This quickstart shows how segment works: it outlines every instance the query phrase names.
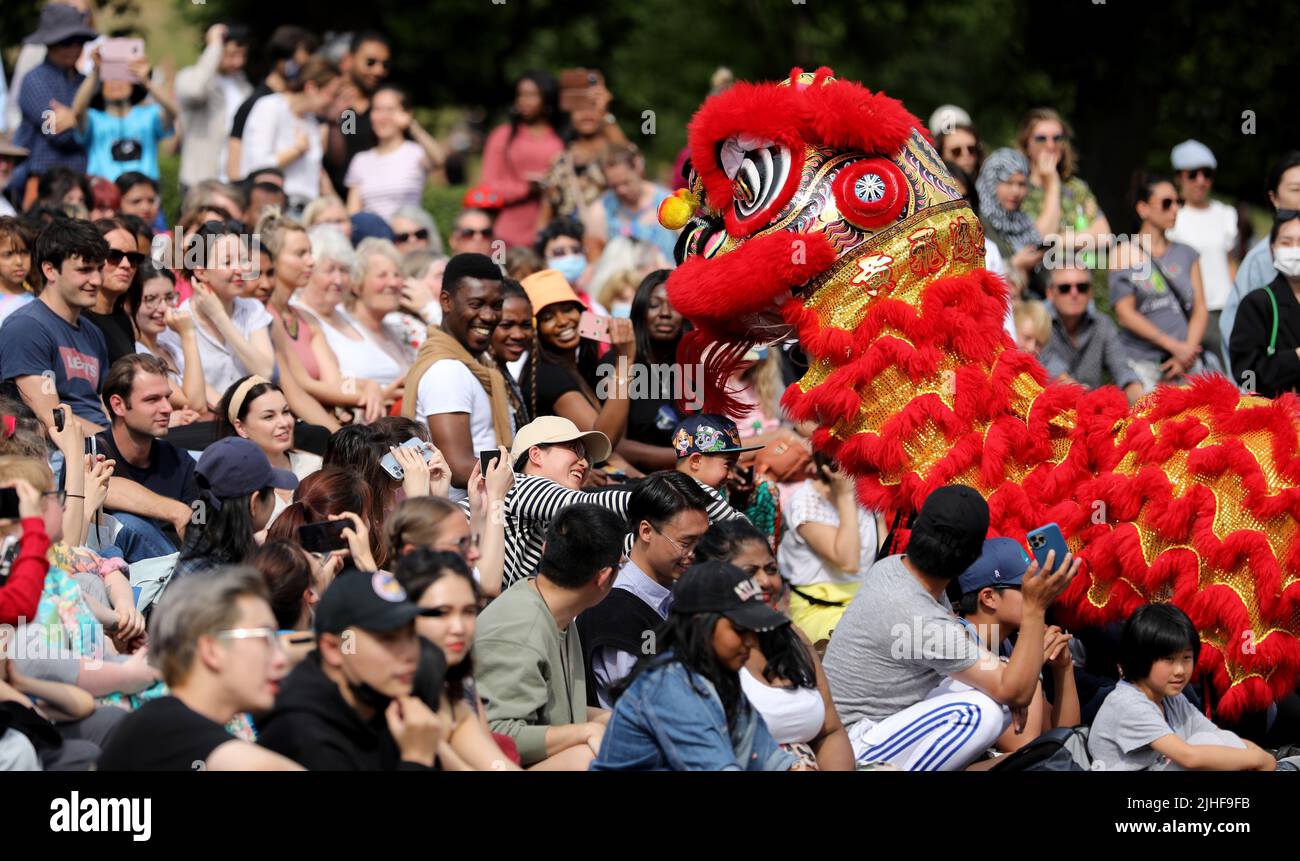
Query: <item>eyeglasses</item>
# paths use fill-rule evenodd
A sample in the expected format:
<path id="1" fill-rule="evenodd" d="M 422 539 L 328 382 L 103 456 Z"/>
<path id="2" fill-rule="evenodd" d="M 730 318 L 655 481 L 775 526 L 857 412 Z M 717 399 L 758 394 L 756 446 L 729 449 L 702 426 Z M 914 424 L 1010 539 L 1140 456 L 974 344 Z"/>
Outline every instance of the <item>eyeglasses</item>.
<path id="1" fill-rule="evenodd" d="M 120 266 L 123 260 L 127 260 L 133 268 L 137 267 L 146 259 L 146 255 L 136 251 L 122 251 L 115 249 L 110 249 L 107 254 L 106 259 L 106 264 L 113 267 Z"/>
<path id="2" fill-rule="evenodd" d="M 1087 294 L 1090 290 L 1090 281 L 1081 281 L 1079 282 L 1068 282 L 1055 285 L 1057 292 L 1061 295 L 1066 295 L 1075 290 L 1081 294 Z"/>
<path id="3" fill-rule="evenodd" d="M 405 243 L 414 239 L 423 240 L 427 240 L 430 235 L 428 230 L 423 227 L 413 232 L 394 233 L 394 242 L 397 244 Z"/>
<path id="4" fill-rule="evenodd" d="M 1215 168 L 1204 167 L 1191 170 L 1186 170 L 1181 172 L 1189 179 L 1193 179 L 1202 178 L 1212 180 L 1215 175 Z"/>
<path id="5" fill-rule="evenodd" d="M 952 157 L 960 157 L 964 155 L 977 156 L 979 151 L 978 145 L 974 144 L 963 146 L 959 145 L 950 147 L 949 151 Z"/>
<path id="6" fill-rule="evenodd" d="M 651 526 L 653 530 L 658 533 L 676 549 L 682 559 L 693 557 L 698 540 L 698 538 L 685 544 L 681 544 L 656 527 Z"/>
<path id="7" fill-rule="evenodd" d="M 141 301 L 141 306 L 146 309 L 152 308 L 157 306 L 161 303 L 171 307 L 176 307 L 179 300 L 179 295 L 175 292 L 163 294 L 156 294 L 143 297 Z"/>
<path id="8" fill-rule="evenodd" d="M 479 544 L 479 536 L 471 534 L 458 539 L 455 543 L 448 543 L 433 546 L 433 550 L 454 552 L 461 556 L 466 556 L 471 548 L 477 548 Z"/>
<path id="9" fill-rule="evenodd" d="M 456 234 L 461 238 L 471 238 L 477 236 L 485 238 L 491 236 L 491 228 L 476 229 L 474 228 L 456 228 Z"/>
<path id="10" fill-rule="evenodd" d="M 1158 201 L 1161 211 L 1168 211 L 1175 205 L 1181 206 L 1184 202 L 1180 199 L 1176 198 L 1164 198 Z"/>
<path id="11" fill-rule="evenodd" d="M 59 506 L 65 505 L 67 493 L 66 490 L 60 489 L 60 490 L 44 492 L 41 497 L 51 496 L 55 497 Z"/>
<path id="12" fill-rule="evenodd" d="M 1032 139 L 1035 143 L 1042 144 L 1049 142 L 1060 143 L 1068 140 L 1068 135 L 1061 133 L 1049 136 L 1044 134 L 1035 134 Z"/>
<path id="13" fill-rule="evenodd" d="M 217 632 L 215 635 L 218 639 L 231 640 L 254 639 L 263 639 L 274 648 L 283 649 L 276 630 L 269 627 L 261 627 L 259 628 L 245 628 L 229 629 Z"/>

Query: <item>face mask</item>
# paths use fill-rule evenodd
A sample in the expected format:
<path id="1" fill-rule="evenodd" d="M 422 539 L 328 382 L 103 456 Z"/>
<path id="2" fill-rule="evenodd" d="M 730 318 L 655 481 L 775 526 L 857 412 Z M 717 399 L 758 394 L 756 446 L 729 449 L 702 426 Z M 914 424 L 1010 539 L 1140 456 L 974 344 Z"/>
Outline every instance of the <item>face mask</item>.
<path id="1" fill-rule="evenodd" d="M 386 710 L 392 699 L 365 683 L 356 683 L 348 682 L 349 687 L 359 703 L 363 703 L 378 712 Z"/>
<path id="2" fill-rule="evenodd" d="M 548 267 L 562 273 L 571 285 L 576 283 L 586 269 L 587 263 L 585 256 L 578 254 L 570 254 L 561 256 L 549 258 L 547 262 Z"/>
<path id="3" fill-rule="evenodd" d="M 624 301 L 611 302 L 610 309 L 612 317 L 626 319 L 631 317 L 631 303 Z"/>
<path id="4" fill-rule="evenodd" d="M 1300 277 L 1300 247 L 1283 247 L 1276 250 L 1273 261 L 1274 268 L 1280 273 L 1289 277 Z"/>

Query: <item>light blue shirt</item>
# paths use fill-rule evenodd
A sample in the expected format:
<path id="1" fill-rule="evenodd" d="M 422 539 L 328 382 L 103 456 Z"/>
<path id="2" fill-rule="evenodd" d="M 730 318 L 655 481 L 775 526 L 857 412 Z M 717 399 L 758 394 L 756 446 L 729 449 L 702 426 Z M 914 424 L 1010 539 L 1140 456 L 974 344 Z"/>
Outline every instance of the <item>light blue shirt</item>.
<path id="1" fill-rule="evenodd" d="M 603 646 L 594 650 L 591 658 L 593 674 L 595 678 L 598 704 L 604 708 L 613 708 L 608 695 L 611 687 L 630 674 L 638 659 L 637 655 L 610 647 Z M 647 574 L 629 558 L 619 571 L 613 587 L 629 591 L 657 613 L 661 619 L 666 619 L 672 602 L 672 592 Z"/>
<path id="2" fill-rule="evenodd" d="M 1226 301 L 1219 320 L 1224 366 L 1230 379 L 1235 379 L 1232 375 L 1229 357 L 1229 348 L 1232 330 L 1239 305 L 1249 293 L 1256 289 L 1268 286 L 1279 275 L 1273 266 L 1269 240 L 1266 236 L 1250 249 L 1240 265 L 1231 291 Z"/>
<path id="3" fill-rule="evenodd" d="M 125 172 L 138 171 L 158 181 L 159 177 L 157 150 L 158 142 L 172 133 L 170 127 L 165 124 L 161 107 L 156 104 L 142 104 L 132 108 L 125 117 L 118 117 L 96 109 L 87 112 L 87 127 L 84 133 L 84 139 L 88 154 L 87 173 L 114 181 Z M 140 143 L 140 158 L 129 161 L 116 161 L 112 155 L 112 146 L 121 139 L 134 139 Z"/>

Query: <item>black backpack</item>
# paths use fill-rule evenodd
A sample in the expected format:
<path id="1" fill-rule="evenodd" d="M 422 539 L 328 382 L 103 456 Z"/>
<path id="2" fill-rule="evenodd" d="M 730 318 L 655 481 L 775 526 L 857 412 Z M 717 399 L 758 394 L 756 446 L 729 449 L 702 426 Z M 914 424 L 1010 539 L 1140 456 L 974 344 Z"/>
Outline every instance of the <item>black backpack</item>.
<path id="1" fill-rule="evenodd" d="M 1087 749 L 1088 727 L 1075 727 L 1060 727 L 1047 731 L 1015 752 L 1001 758 L 989 771 L 1091 771 L 1092 761 Z"/>

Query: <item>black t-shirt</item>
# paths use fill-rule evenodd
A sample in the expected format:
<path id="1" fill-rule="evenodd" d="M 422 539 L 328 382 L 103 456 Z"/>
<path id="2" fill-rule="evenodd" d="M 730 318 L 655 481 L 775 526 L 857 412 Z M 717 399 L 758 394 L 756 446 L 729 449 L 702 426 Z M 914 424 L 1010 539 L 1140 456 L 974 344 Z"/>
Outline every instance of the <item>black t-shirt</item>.
<path id="1" fill-rule="evenodd" d="M 240 106 L 234 115 L 230 137 L 242 140 L 244 129 L 248 116 L 257 100 L 275 92 L 263 81 L 254 88 L 250 95 Z"/>
<path id="2" fill-rule="evenodd" d="M 192 456 L 163 439 L 154 440 L 147 468 L 139 468 L 126 461 L 117 447 L 111 431 L 104 431 L 97 435 L 98 452 L 115 461 L 114 475 L 134 481 L 160 496 L 190 504 L 198 497 L 198 489 L 195 479 L 195 462 Z"/>
<path id="3" fill-rule="evenodd" d="M 235 738 L 221 725 L 195 712 L 175 697 L 169 696 L 148 702 L 122 720 L 110 738 L 99 759 L 98 771 L 201 771 L 206 760 L 217 747 Z"/>
<path id="4" fill-rule="evenodd" d="M 82 316 L 94 322 L 102 331 L 107 345 L 109 366 L 121 357 L 135 353 L 135 336 L 130 318 L 124 309 L 106 314 L 102 314 L 90 311 L 82 311 Z"/>
<path id="5" fill-rule="evenodd" d="M 673 390 L 671 376 L 665 373 L 652 374 L 645 364 L 633 363 L 631 367 L 633 388 L 630 393 L 629 410 L 625 438 L 648 445 L 670 447 L 674 428 L 681 421 L 682 415 L 676 408 L 671 396 Z M 611 351 L 598 364 L 598 379 L 605 374 L 612 382 L 616 367 L 616 358 Z M 666 389 L 651 393 L 650 388 L 656 381 Z M 664 394 L 666 397 L 651 397 L 650 394 Z"/>
<path id="6" fill-rule="evenodd" d="M 373 131 L 369 110 L 356 114 L 354 128 L 342 135 L 344 143 L 344 156 L 341 161 L 329 158 L 328 149 L 323 160 L 323 165 L 336 192 L 342 197 L 346 198 L 347 190 L 344 182 L 351 160 L 359 153 L 377 146 L 377 139 Z M 338 127 L 343 121 L 341 116 L 333 124 Z"/>
<path id="7" fill-rule="evenodd" d="M 574 391 L 584 394 L 579 380 L 573 371 L 561 365 L 545 361 L 537 362 L 536 373 L 536 408 L 532 411 L 533 383 L 531 368 L 525 367 L 521 384 L 522 395 L 534 418 L 551 415 L 555 415 L 555 402 L 566 393 Z"/>

